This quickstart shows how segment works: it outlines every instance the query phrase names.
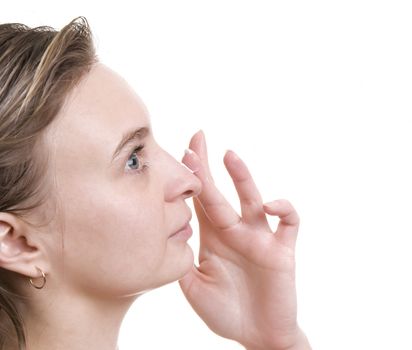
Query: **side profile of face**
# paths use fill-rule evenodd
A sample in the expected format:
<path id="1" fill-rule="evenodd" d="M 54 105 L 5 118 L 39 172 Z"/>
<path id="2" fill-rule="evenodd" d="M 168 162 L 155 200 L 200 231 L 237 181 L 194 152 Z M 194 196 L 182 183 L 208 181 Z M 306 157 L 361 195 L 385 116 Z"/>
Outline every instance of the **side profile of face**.
<path id="1" fill-rule="evenodd" d="M 191 217 L 191 212 L 185 200 L 199 193 L 201 185 L 196 176 L 159 146 L 153 136 L 147 111 L 139 98 L 123 78 L 102 63 L 97 63 L 69 96 L 61 112 L 46 132 L 46 142 L 50 151 L 50 164 L 59 205 L 54 227 L 62 227 L 62 232 L 52 232 L 54 245 L 47 252 L 51 262 L 50 274 L 58 274 L 66 286 L 86 294 L 90 293 L 108 297 L 132 295 L 181 278 L 193 266 L 193 253 L 184 236 L 170 236 L 187 224 Z M 118 151 L 118 146 L 125 134 L 135 136 Z"/>

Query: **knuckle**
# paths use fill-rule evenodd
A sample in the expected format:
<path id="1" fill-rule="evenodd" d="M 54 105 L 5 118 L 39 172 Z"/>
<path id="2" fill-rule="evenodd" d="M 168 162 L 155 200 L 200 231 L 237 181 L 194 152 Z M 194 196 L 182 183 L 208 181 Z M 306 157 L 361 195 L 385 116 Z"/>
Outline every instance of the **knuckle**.
<path id="1" fill-rule="evenodd" d="M 262 204 L 260 200 L 256 198 L 247 197 L 243 197 L 242 200 L 243 205 L 247 206 L 248 207 L 253 207 L 260 208 Z"/>

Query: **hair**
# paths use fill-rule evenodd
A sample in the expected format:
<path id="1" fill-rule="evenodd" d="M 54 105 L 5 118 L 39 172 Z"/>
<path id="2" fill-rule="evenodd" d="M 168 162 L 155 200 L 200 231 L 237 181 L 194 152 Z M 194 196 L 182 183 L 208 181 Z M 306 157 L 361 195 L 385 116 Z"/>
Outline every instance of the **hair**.
<path id="1" fill-rule="evenodd" d="M 46 150 L 42 142 L 45 129 L 57 116 L 70 92 L 98 60 L 96 54 L 91 30 L 85 17 L 81 16 L 74 19 L 59 31 L 47 26 L 32 28 L 20 23 L 12 23 L 0 24 L 0 212 L 8 212 L 22 219 L 34 209 L 40 207 L 51 195 L 44 175 L 47 169 Z M 11 290 L 10 271 L 0 268 L 0 319 L 4 314 L 14 329 L 19 350 L 26 350 L 26 338 L 23 320 L 16 306 L 17 293 Z M 6 339 L 10 338 L 10 332 L 0 328 L 0 349 L 3 349 Z"/>

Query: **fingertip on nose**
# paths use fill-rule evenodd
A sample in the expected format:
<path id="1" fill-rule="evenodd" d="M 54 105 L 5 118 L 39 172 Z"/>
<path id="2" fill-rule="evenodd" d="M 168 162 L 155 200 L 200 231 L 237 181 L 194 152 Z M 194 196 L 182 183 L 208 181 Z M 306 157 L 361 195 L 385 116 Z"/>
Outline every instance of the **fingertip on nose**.
<path id="1" fill-rule="evenodd" d="M 200 167 L 200 160 L 198 156 L 193 150 L 189 149 L 185 149 L 183 158 L 182 159 L 182 164 L 183 164 L 193 173 L 199 171 Z"/>

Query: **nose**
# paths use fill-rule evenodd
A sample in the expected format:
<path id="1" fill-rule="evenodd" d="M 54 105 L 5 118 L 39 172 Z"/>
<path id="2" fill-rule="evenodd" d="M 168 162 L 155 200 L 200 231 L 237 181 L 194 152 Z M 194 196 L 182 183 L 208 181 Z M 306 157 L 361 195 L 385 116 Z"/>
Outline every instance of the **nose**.
<path id="1" fill-rule="evenodd" d="M 181 198 L 186 199 L 191 197 L 196 196 L 201 192 L 201 182 L 186 166 L 179 162 L 169 155 L 169 166 L 167 170 L 165 188 L 165 200 L 169 202 L 176 200 L 177 198 Z"/>

